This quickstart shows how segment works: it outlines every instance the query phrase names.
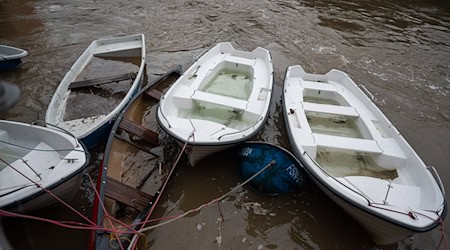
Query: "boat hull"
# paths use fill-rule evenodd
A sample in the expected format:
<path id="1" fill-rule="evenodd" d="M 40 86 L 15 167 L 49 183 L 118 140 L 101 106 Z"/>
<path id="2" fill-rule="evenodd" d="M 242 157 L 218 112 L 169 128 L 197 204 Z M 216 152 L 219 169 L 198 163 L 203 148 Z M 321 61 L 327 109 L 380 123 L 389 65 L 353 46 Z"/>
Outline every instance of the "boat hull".
<path id="1" fill-rule="evenodd" d="M 7 70 L 11 70 L 17 68 L 21 63 L 21 59 L 14 59 L 12 60 L 0 61 L 0 71 Z"/>
<path id="2" fill-rule="evenodd" d="M 393 244 L 402 240 L 408 237 L 413 236 L 416 232 L 399 226 L 389 222 L 372 214 L 366 212 L 343 199 L 338 195 L 329 190 L 329 189 L 311 175 L 310 176 L 314 182 L 328 197 L 340 207 L 348 214 L 356 220 L 367 232 L 375 243 L 379 245 L 386 245 Z"/>
<path id="3" fill-rule="evenodd" d="M 14 212 L 23 213 L 27 213 L 50 206 L 58 203 L 58 201 L 52 196 L 43 190 L 39 192 L 22 200 L 20 200 L 3 208 L 2 209 Z M 83 170 L 66 179 L 61 180 L 61 181 L 48 189 L 52 194 L 66 202 L 72 201 L 75 197 L 83 180 L 83 176 L 86 170 L 84 168 Z"/>

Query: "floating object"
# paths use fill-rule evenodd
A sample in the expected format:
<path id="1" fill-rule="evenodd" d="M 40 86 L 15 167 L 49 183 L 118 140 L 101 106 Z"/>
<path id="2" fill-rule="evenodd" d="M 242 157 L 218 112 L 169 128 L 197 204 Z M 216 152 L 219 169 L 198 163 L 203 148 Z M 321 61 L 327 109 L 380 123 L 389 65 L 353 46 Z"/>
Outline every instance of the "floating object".
<path id="1" fill-rule="evenodd" d="M 257 142 L 246 142 L 238 146 L 238 156 L 240 164 L 240 168 L 241 174 L 244 180 L 250 178 L 260 170 L 273 161 L 273 165 L 272 165 L 248 183 L 259 192 L 267 194 L 280 194 L 298 191 L 305 184 L 306 173 L 298 160 L 288 151 L 278 146 L 269 143 Z"/>
<path id="2" fill-rule="evenodd" d="M 15 104 L 19 101 L 21 92 L 18 86 L 14 84 L 0 80 L 0 112 L 5 112 L 12 108 Z"/>
<path id="3" fill-rule="evenodd" d="M 382 245 L 394 243 L 418 232 L 426 232 L 438 226 L 446 215 L 447 205 L 445 200 L 444 189 L 437 173 L 432 167 L 427 167 L 398 131 L 371 100 L 374 96 L 361 84 L 361 89 L 343 72 L 334 69 L 324 75 L 311 74 L 305 73 L 301 66 L 292 66 L 287 69 L 284 85 L 283 96 L 284 113 L 290 140 L 295 154 L 302 162 L 311 178 L 328 196 L 365 227 L 376 243 Z"/>
<path id="4" fill-rule="evenodd" d="M 158 196 L 162 194 L 161 183 L 170 176 L 164 176 L 159 172 L 161 164 L 163 149 L 158 140 L 158 134 L 153 131 L 157 129 L 157 123 L 154 118 L 161 92 L 178 79 L 181 74 L 181 66 L 177 66 L 164 75 L 153 81 L 139 92 L 124 109 L 118 117 L 109 136 L 97 184 L 97 188 L 101 201 L 96 197 L 94 202 L 93 217 L 98 226 L 110 228 L 114 222 L 106 217 L 100 202 L 104 204 L 109 215 L 128 224 L 136 224 L 145 219 Z M 112 243 L 119 247 L 118 242 L 111 241 L 111 235 L 100 230 L 93 233 L 90 240 L 90 249 L 109 249 Z M 121 235 L 122 244 L 125 245 L 130 242 L 124 240 L 134 235 Z M 148 127 L 153 125 L 153 129 Z"/>
<path id="5" fill-rule="evenodd" d="M 229 42 L 217 44 L 197 60 L 164 95 L 161 99 L 157 115 L 158 122 L 165 131 L 183 145 L 187 142 L 190 152 L 190 162 L 193 166 L 201 159 L 209 155 L 220 151 L 246 140 L 257 133 L 261 129 L 267 118 L 272 93 L 273 81 L 273 69 L 271 56 L 268 50 L 259 47 L 251 52 L 236 50 Z"/>
<path id="6" fill-rule="evenodd" d="M 20 64 L 22 58 L 28 55 L 28 51 L 19 48 L 11 47 L 13 46 L 0 45 L 0 71 L 3 70 L 9 70 L 17 68 Z"/>
<path id="7" fill-rule="evenodd" d="M 49 190 L 58 197 L 68 201 L 73 199 L 81 183 L 83 174 L 89 162 L 89 158 L 85 148 L 76 138 L 60 130 L 34 125 L 10 121 L 0 120 L 0 209 L 21 212 L 29 212 L 55 203 L 58 201 L 35 184 L 36 183 Z"/>
<path id="8" fill-rule="evenodd" d="M 92 148 L 108 134 L 116 117 L 129 101 L 139 90 L 143 76 L 145 65 L 145 37 L 141 34 L 130 36 L 99 40 L 95 40 L 91 44 L 78 59 L 67 73 L 59 85 L 48 107 L 45 118 L 45 122 L 64 128 L 82 140 L 88 148 Z M 104 104 L 102 108 L 92 108 L 95 104 L 101 100 L 111 100 L 113 94 L 109 92 L 105 96 L 101 96 L 100 91 L 94 92 L 91 88 L 89 93 L 83 94 L 94 96 L 90 101 L 81 101 L 80 98 L 69 98 L 70 94 L 76 89 L 94 86 L 103 86 L 109 83 L 117 83 L 122 82 L 125 84 L 124 95 L 118 98 L 119 102 L 111 104 L 109 103 Z M 137 72 L 126 72 L 116 75 L 118 70 L 113 65 L 119 61 L 124 59 L 131 60 L 133 59 L 139 62 Z M 102 69 L 95 70 L 95 79 L 83 79 L 83 74 L 88 74 L 87 66 L 95 60 L 99 60 L 101 58 L 105 60 L 100 62 L 95 66 Z M 82 108 L 91 108 L 90 113 L 83 110 L 75 110 L 80 113 L 75 117 L 67 110 L 79 106 Z M 115 75 L 108 75 L 113 71 Z M 99 77 L 100 74 L 107 75 Z"/>

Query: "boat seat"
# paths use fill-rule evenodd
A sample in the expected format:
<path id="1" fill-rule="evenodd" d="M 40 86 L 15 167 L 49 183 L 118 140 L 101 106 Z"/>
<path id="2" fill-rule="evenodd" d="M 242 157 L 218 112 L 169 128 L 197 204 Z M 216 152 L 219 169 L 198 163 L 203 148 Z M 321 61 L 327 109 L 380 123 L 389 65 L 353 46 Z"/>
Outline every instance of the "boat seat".
<path id="1" fill-rule="evenodd" d="M 359 117 L 359 115 L 354 107 L 346 106 L 332 105 L 324 104 L 320 104 L 308 102 L 303 102 L 303 107 L 305 111 L 315 112 L 322 113 L 333 114 L 346 116 L 355 117 Z"/>
<path id="2" fill-rule="evenodd" d="M 256 63 L 256 60 L 254 59 L 249 59 L 241 57 L 231 56 L 233 55 L 229 55 L 225 57 L 224 60 L 230 62 L 240 64 L 252 66 Z"/>
<path id="3" fill-rule="evenodd" d="M 390 182 L 388 180 L 384 180 L 372 177 L 362 176 L 346 176 L 348 177 L 339 178 L 337 179 L 345 180 L 344 183 L 346 182 L 372 200 L 373 202 L 382 203 L 386 201 L 388 205 L 403 206 L 406 208 L 413 207 L 420 207 L 420 191 L 421 193 L 420 186 L 406 185 Z M 388 189 L 388 185 L 391 185 L 388 195 L 386 200 L 386 196 Z"/>
<path id="4" fill-rule="evenodd" d="M 208 104 L 218 105 L 231 108 L 234 109 L 241 110 L 245 110 L 247 106 L 248 102 L 249 101 L 246 101 L 230 97 L 201 91 L 195 91 L 194 95 L 191 96 L 192 100 L 193 100 L 204 103 L 205 104 L 204 106 L 208 107 L 207 103 Z"/>
<path id="5" fill-rule="evenodd" d="M 345 137 L 328 135 L 313 133 L 314 140 L 318 147 L 328 148 L 333 149 L 340 149 L 360 152 L 375 153 L 380 154 L 384 152 L 382 151 L 375 140 L 363 139 Z"/>
<path id="6" fill-rule="evenodd" d="M 313 81 L 310 81 L 300 80 L 300 83 L 303 88 L 307 89 L 316 90 L 329 91 L 333 92 L 337 92 L 339 90 L 335 87 L 336 86 L 331 84 Z"/>

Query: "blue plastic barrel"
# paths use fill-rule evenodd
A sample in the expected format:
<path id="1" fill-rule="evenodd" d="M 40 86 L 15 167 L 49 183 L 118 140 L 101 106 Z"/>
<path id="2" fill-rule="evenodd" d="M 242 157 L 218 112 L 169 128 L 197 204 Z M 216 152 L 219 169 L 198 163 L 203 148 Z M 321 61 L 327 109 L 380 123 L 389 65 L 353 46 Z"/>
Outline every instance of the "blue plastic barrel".
<path id="1" fill-rule="evenodd" d="M 273 164 L 248 183 L 258 191 L 265 194 L 280 194 L 298 191 L 305 184 L 306 173 L 301 164 L 289 151 L 273 144 L 261 142 L 247 142 L 240 145 L 238 149 L 238 156 L 241 174 L 245 181 L 274 160 Z"/>

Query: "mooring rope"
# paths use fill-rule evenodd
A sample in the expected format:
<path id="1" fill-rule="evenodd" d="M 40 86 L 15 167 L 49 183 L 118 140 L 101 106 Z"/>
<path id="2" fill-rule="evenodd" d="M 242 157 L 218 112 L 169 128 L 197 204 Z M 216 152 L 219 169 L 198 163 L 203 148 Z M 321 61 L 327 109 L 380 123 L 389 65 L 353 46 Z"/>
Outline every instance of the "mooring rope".
<path id="1" fill-rule="evenodd" d="M 186 148 L 188 144 L 191 137 L 193 137 L 193 139 L 195 143 L 194 131 L 192 131 L 181 150 L 169 173 L 166 178 L 162 186 L 158 195 L 145 219 L 142 224 L 140 229 L 138 233 L 142 234 L 142 232 L 140 232 L 148 221 L 158 202 L 173 172 Z M 135 238 L 139 238 L 139 235 L 135 235 L 130 243 L 131 249 L 134 249 L 138 239 L 134 240 Z"/>
<path id="2" fill-rule="evenodd" d="M 272 160 L 271 162 L 266 165 L 260 170 L 252 176 L 245 181 L 234 188 L 225 194 L 215 199 L 214 199 L 207 203 L 205 203 L 196 208 L 189 210 L 186 212 L 174 218 L 158 224 L 140 229 L 138 232 L 141 233 L 160 227 L 173 222 L 190 214 L 194 212 L 196 212 L 207 206 L 209 206 L 217 202 L 222 200 L 237 190 L 241 188 L 260 174 L 265 170 L 275 164 L 275 160 Z M 127 249 L 129 250 L 134 250 L 133 246 L 135 245 L 137 241 L 137 237 L 134 237 L 132 241 L 133 245 L 132 246 Z"/>

